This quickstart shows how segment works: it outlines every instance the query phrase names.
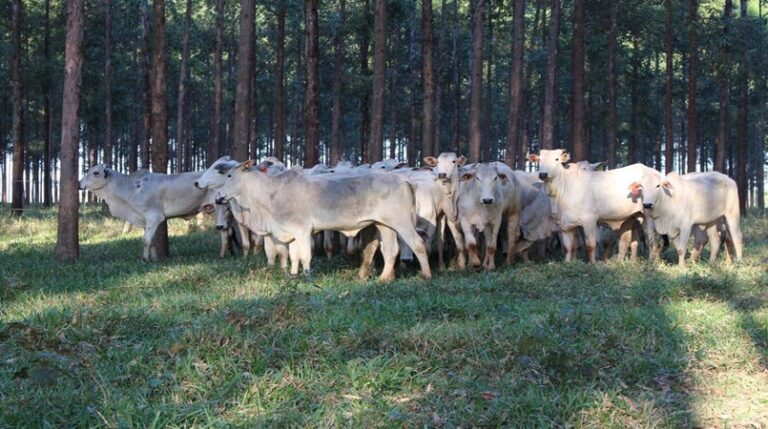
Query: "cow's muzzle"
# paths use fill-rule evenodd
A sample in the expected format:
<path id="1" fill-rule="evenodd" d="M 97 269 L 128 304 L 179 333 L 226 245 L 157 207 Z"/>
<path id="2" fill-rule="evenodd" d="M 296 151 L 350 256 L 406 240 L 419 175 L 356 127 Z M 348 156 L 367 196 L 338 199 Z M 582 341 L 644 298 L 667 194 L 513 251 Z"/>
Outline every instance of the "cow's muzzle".
<path id="1" fill-rule="evenodd" d="M 544 172 L 540 172 L 539 175 L 538 174 L 540 180 L 547 180 L 548 178 L 548 173 Z"/>
<path id="2" fill-rule="evenodd" d="M 218 225 L 217 223 L 216 228 L 218 230 L 224 230 L 226 227 L 226 225 Z"/>
<path id="3" fill-rule="evenodd" d="M 653 209 L 653 204 L 651 203 L 643 203 L 643 208 L 646 209 Z"/>
<path id="4" fill-rule="evenodd" d="M 201 189 L 198 181 L 196 181 L 195 183 L 194 181 L 194 186 L 199 189 Z"/>
<path id="5" fill-rule="evenodd" d="M 447 178 L 447 174 L 445 173 L 438 173 L 438 178 L 441 179 L 445 179 Z"/>
<path id="6" fill-rule="evenodd" d="M 215 199 L 215 203 L 220 205 L 227 204 L 229 200 L 224 197 L 219 197 Z"/>
<path id="7" fill-rule="evenodd" d="M 494 200 L 493 198 L 483 198 L 482 201 L 483 204 L 492 204 Z"/>

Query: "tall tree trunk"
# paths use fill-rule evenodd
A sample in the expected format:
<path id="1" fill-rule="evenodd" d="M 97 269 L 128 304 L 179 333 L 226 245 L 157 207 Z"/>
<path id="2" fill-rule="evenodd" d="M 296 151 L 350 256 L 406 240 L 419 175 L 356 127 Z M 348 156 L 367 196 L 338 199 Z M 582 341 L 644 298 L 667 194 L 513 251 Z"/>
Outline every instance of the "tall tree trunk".
<path id="1" fill-rule="evenodd" d="M 186 123 L 187 99 L 188 64 L 190 52 L 189 45 L 189 31 L 191 23 L 191 11 L 192 7 L 191 0 L 186 0 L 186 6 L 182 44 L 182 56 L 179 74 L 178 91 L 177 116 L 176 149 L 177 172 L 180 173 L 188 170 L 189 166 L 185 163 L 189 150 L 189 137 Z"/>
<path id="2" fill-rule="evenodd" d="M 78 151 L 80 122 L 79 115 L 82 61 L 83 57 L 83 35 L 84 29 L 83 0 L 67 0 L 67 13 L 64 81 L 62 113 L 61 148 L 61 190 L 57 228 L 57 241 L 55 249 L 55 256 L 58 261 L 73 261 L 79 257 L 78 225 Z"/>
<path id="3" fill-rule="evenodd" d="M 469 161 L 473 163 L 480 162 L 481 138 L 480 122 L 481 108 L 483 57 L 483 26 L 484 0 L 472 0 L 473 7 L 472 32 L 473 33 L 472 50 L 471 84 L 470 95 L 469 122 Z"/>
<path id="4" fill-rule="evenodd" d="M 371 132 L 369 142 L 369 161 L 374 162 L 382 159 L 383 121 L 384 105 L 385 73 L 386 65 L 386 37 L 387 19 L 386 0 L 375 0 L 374 29 L 374 48 L 373 81 L 371 111 Z"/>
<path id="5" fill-rule="evenodd" d="M 361 119 L 360 134 L 360 156 L 364 164 L 370 162 L 368 144 L 370 136 L 370 116 L 369 111 L 370 93 L 367 87 L 363 89 L 363 93 L 360 99 L 360 115 Z M 369 31 L 370 27 L 369 23 L 370 15 L 370 0 L 364 0 L 363 23 L 361 27 L 359 59 L 360 65 L 360 74 L 363 79 L 367 81 L 368 76 L 370 73 L 368 66 L 368 54 L 370 39 Z"/>
<path id="6" fill-rule="evenodd" d="M 573 146 L 573 150 L 572 159 L 579 160 L 587 160 L 589 157 L 589 149 L 585 140 L 584 125 L 585 96 L 584 87 L 585 63 L 584 22 L 584 0 L 575 0 L 574 3 L 573 66 L 572 121 L 571 138 Z"/>
<path id="7" fill-rule="evenodd" d="M 159 173 L 167 173 L 168 151 L 166 91 L 167 84 L 165 60 L 165 5 L 164 0 L 153 0 L 154 28 L 153 44 L 152 87 L 152 171 Z M 164 259 L 169 255 L 167 221 L 164 221 L 158 229 L 153 242 L 159 259 Z"/>
<path id="8" fill-rule="evenodd" d="M 739 69 L 739 98 L 738 117 L 737 140 L 736 154 L 737 156 L 737 183 L 739 198 L 740 208 L 742 215 L 746 215 L 747 199 L 747 156 L 748 146 L 747 142 L 748 132 L 748 75 L 748 58 L 746 49 L 742 48 Z M 747 16 L 747 0 L 740 0 L 740 26 L 743 30 L 745 35 L 748 27 Z"/>
<path id="9" fill-rule="evenodd" d="M 442 140 L 442 100 L 443 94 L 442 90 L 443 86 L 447 86 L 447 81 L 445 72 L 447 64 L 445 40 L 446 35 L 444 30 L 447 26 L 447 17 L 446 0 L 441 0 L 440 21 L 440 32 L 438 36 L 438 56 L 436 76 L 436 80 L 434 100 L 435 104 L 434 113 L 434 131 L 433 135 L 434 141 L 433 150 L 436 155 L 440 153 L 442 149 L 440 144 Z"/>
<path id="10" fill-rule="evenodd" d="M 44 145 L 43 152 L 43 185 L 44 189 L 43 202 L 44 206 L 49 207 L 52 203 L 52 185 L 51 162 L 52 158 L 51 125 L 51 83 L 50 32 L 50 0 L 45 0 L 45 13 L 43 46 L 44 58 L 43 94 L 44 100 L 43 139 Z M 2 150 L 2 156 L 5 157 L 5 150 Z"/>
<path id="11" fill-rule="evenodd" d="M 214 59 L 214 103 L 210 147 L 211 158 L 208 162 L 212 162 L 219 158 L 222 152 L 221 133 L 222 109 L 222 99 L 223 95 L 222 74 L 223 61 L 222 57 L 223 49 L 223 31 L 224 9 L 224 0 L 216 0 L 216 25 L 215 36 Z"/>
<path id="12" fill-rule="evenodd" d="M 397 56 L 393 55 L 390 60 L 390 70 L 391 74 L 390 85 L 390 97 L 389 101 L 390 107 L 389 146 L 389 159 L 397 159 L 397 153 L 398 101 L 398 65 Z M 393 31 L 391 34 L 390 45 L 393 52 L 396 49 L 399 37 L 399 31 Z"/>
<path id="13" fill-rule="evenodd" d="M 674 159 L 673 152 L 673 124 L 672 101 L 673 60 L 672 41 L 672 0 L 665 0 L 665 34 L 664 38 L 665 52 L 665 65 L 666 69 L 665 78 L 664 124 L 665 144 L 665 173 L 669 173 L 673 171 L 673 163 Z"/>
<path id="14" fill-rule="evenodd" d="M 525 0 L 514 0 L 513 5 L 513 43 L 512 60 L 510 81 L 508 126 L 506 156 L 506 163 L 512 167 L 523 168 L 525 164 L 525 160 L 515 160 L 516 154 L 520 153 L 520 130 L 521 114 L 523 103 L 523 63 L 525 28 Z"/>
<path id="15" fill-rule="evenodd" d="M 687 148 L 687 171 L 693 173 L 696 169 L 697 124 L 697 108 L 696 104 L 697 88 L 698 37 L 698 0 L 690 0 L 689 33 L 689 59 L 688 94 L 687 127 L 688 131 Z"/>
<path id="16" fill-rule="evenodd" d="M 340 0 L 339 13 L 339 23 L 334 36 L 334 68 L 332 96 L 332 112 L 330 162 L 331 165 L 336 165 L 341 159 L 341 134 L 342 112 L 342 82 L 344 71 L 344 60 L 345 54 L 344 39 L 346 16 L 346 0 Z"/>
<path id="17" fill-rule="evenodd" d="M 547 54 L 547 66 L 544 96 L 544 109 L 542 121 L 542 149 L 553 149 L 555 143 L 554 132 L 556 119 L 555 115 L 557 76 L 557 65 L 559 34 L 560 8 L 560 0 L 551 0 L 551 12 L 548 43 Z"/>
<path id="18" fill-rule="evenodd" d="M 285 0 L 280 0 L 278 8 L 277 33 L 276 48 L 275 79 L 275 126 L 274 147 L 273 156 L 281 160 L 285 159 L 286 114 L 285 109 L 285 27 L 286 11 Z"/>
<path id="19" fill-rule="evenodd" d="M 415 25 L 413 20 L 409 20 L 408 51 L 408 69 L 411 82 L 410 89 L 411 99 L 409 109 L 409 115 L 410 119 L 408 135 L 406 151 L 407 161 L 413 164 L 417 163 L 416 155 L 417 141 L 417 115 L 416 111 L 418 87 L 418 75 L 416 61 L 415 34 Z"/>
<path id="20" fill-rule="evenodd" d="M 607 158 L 608 166 L 612 169 L 616 167 L 617 133 L 617 92 L 618 88 L 617 67 L 618 35 L 618 24 L 619 0 L 610 1 L 610 28 L 607 53 L 608 57 L 608 84 L 607 93 L 608 111 L 606 128 L 607 150 Z"/>
<path id="21" fill-rule="evenodd" d="M 240 31 L 238 47 L 237 68 L 237 84 L 235 96 L 234 141 L 233 155 L 235 159 L 242 160 L 248 159 L 249 128 L 250 114 L 250 102 L 251 90 L 250 86 L 253 63 L 254 37 L 254 13 L 255 7 L 254 0 L 241 0 L 240 21 Z"/>
<path id="22" fill-rule="evenodd" d="M 485 82 L 485 93 L 483 122 L 482 127 L 484 131 L 482 141 L 486 142 L 481 148 L 481 159 L 488 160 L 492 159 L 490 154 L 494 153 L 494 159 L 499 159 L 496 155 L 495 150 L 493 111 L 493 95 L 492 97 L 493 77 L 492 75 L 494 58 L 493 53 L 494 40 L 493 31 L 493 0 L 487 0 L 487 28 L 488 32 L 487 41 L 487 47 L 484 49 L 487 54 L 487 65 L 485 68 L 486 73 Z"/>
<path id="23" fill-rule="evenodd" d="M 141 88 L 141 80 L 137 80 L 133 86 L 132 91 L 131 114 L 131 129 L 129 143 L 128 172 L 135 172 L 138 168 L 138 161 L 140 141 L 139 123 L 141 104 L 140 98 L 142 93 Z M 134 49 L 132 53 L 132 70 L 139 70 L 138 49 Z"/>
<path id="24" fill-rule="evenodd" d="M 319 49 L 318 42 L 318 0 L 306 0 L 305 4 L 306 48 L 307 55 L 306 68 L 306 80 L 305 103 L 305 148 L 304 167 L 311 167 L 318 163 L 319 137 L 319 97 L 318 74 Z"/>
<path id="25" fill-rule="evenodd" d="M 721 62 L 718 72 L 718 79 L 720 88 L 719 95 L 719 109 L 718 132 L 716 143 L 715 157 L 714 162 L 714 170 L 720 172 L 725 172 L 725 154 L 728 124 L 728 109 L 730 94 L 730 85 L 729 72 L 730 64 L 728 43 L 723 43 L 720 50 Z M 727 39 L 730 28 L 730 24 L 732 7 L 732 0 L 725 0 L 721 36 Z"/>
<path id="26" fill-rule="evenodd" d="M 104 0 L 105 26 L 105 54 L 104 77 L 105 120 L 104 149 L 103 156 L 103 160 L 106 165 L 113 165 L 113 145 L 112 130 L 113 126 L 112 122 L 112 101 L 111 90 L 112 68 L 112 29 L 111 0 Z"/>
<path id="27" fill-rule="evenodd" d="M 23 212 L 23 200 L 24 188 L 23 180 L 24 158 L 24 149 L 22 117 L 22 89 L 21 66 L 22 46 L 21 42 L 22 10 L 21 0 L 12 0 L 11 9 L 11 74 L 12 96 L 12 132 L 11 136 L 13 143 L 12 202 L 12 214 L 19 217 Z"/>
<path id="28" fill-rule="evenodd" d="M 453 4 L 452 29 L 452 59 L 451 63 L 453 68 L 453 74 L 452 78 L 453 84 L 453 104 L 452 141 L 451 145 L 453 150 L 459 152 L 463 149 L 460 144 L 461 135 L 460 128 L 462 86 L 459 47 L 459 35 L 460 29 L 458 0 L 454 0 Z"/>
<path id="29" fill-rule="evenodd" d="M 150 41 L 151 35 L 146 0 L 142 0 L 140 9 L 141 11 L 142 36 L 142 106 L 142 128 L 141 151 L 141 167 L 146 169 L 150 168 L 152 117 L 152 97 L 151 70 L 152 64 L 150 58 Z"/>
<path id="30" fill-rule="evenodd" d="M 422 14 L 421 18 L 422 44 L 422 70 L 423 92 L 422 137 L 422 156 L 433 156 L 435 153 L 434 131 L 435 93 L 435 83 L 433 59 L 434 45 L 432 0 L 422 0 Z"/>
<path id="31" fill-rule="evenodd" d="M 757 207 L 761 216 L 765 216 L 765 151 L 766 129 L 766 108 L 767 102 L 766 97 L 768 94 L 768 80 L 764 72 L 759 80 L 758 91 L 759 95 L 758 98 L 759 102 L 756 149 L 755 153 L 756 157 L 756 175 L 755 179 L 757 186 L 756 192 L 757 194 Z M 765 42 L 762 37 L 758 42 L 758 52 L 763 52 L 763 58 L 765 58 Z M 762 2 L 758 2 L 758 17 L 760 22 L 763 22 Z"/>
<path id="32" fill-rule="evenodd" d="M 633 36 L 632 43 L 632 60 L 629 80 L 630 88 L 630 126 L 627 150 L 627 164 L 630 165 L 638 162 L 637 155 L 638 125 L 638 85 L 640 61 L 636 36 Z"/>

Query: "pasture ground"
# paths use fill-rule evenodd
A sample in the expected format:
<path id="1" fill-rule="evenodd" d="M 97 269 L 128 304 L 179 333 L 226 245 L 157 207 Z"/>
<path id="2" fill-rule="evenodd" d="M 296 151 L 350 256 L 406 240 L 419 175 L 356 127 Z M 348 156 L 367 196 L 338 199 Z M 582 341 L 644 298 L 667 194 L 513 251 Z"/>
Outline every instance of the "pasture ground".
<path id="1" fill-rule="evenodd" d="M 752 216 L 744 221 L 746 260 L 734 266 L 695 264 L 683 270 L 669 263 L 657 265 L 612 261 L 591 266 L 580 262 L 520 263 L 491 273 L 439 272 L 431 282 L 420 281 L 415 270 L 400 271 L 392 284 L 356 280 L 356 263 L 340 257 L 330 262 L 315 257 L 317 275 L 310 279 L 292 278 L 265 266 L 264 257 L 218 259 L 218 235 L 211 227 L 191 227 L 181 220 L 171 222 L 171 259 L 154 265 L 140 262 L 140 230 L 123 236 L 120 223 L 92 207 L 81 211 L 81 260 L 71 264 L 57 264 L 53 257 L 56 229 L 55 210 L 31 210 L 21 219 L 9 218 L 7 207 L 0 211 L 0 427 L 418 427 L 768 427 L 768 223 Z"/>

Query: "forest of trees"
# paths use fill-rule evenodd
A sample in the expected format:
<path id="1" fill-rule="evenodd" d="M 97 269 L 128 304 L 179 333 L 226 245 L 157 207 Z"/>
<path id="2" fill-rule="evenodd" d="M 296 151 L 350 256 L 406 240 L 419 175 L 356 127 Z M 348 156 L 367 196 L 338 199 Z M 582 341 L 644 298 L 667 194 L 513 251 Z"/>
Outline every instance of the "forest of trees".
<path id="1" fill-rule="evenodd" d="M 62 165 L 80 171 L 102 161 L 123 172 L 144 168 L 164 172 L 200 170 L 225 153 L 241 160 L 273 155 L 292 164 L 335 163 L 344 158 L 360 163 L 394 156 L 417 166 L 421 157 L 445 151 L 459 151 L 473 161 L 504 160 L 514 167 L 525 168 L 525 154 L 531 147 L 570 149 L 574 159 L 604 160 L 614 167 L 639 161 L 663 171 L 720 170 L 737 180 L 744 205 L 763 207 L 768 81 L 766 0 L 421 0 L 304 0 L 11 0 L 0 5 L 3 17 L 0 29 L 0 117 L 2 200 L 19 209 L 30 202 L 48 205 L 59 201 Z M 64 55 L 81 55 L 73 80 L 68 92 Z M 76 159 L 61 150 L 68 143 Z"/>

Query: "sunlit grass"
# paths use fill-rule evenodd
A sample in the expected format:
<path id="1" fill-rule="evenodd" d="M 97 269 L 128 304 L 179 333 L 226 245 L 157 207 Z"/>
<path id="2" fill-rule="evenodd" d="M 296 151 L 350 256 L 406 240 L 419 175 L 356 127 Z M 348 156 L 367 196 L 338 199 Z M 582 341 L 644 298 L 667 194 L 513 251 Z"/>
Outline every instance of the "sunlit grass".
<path id="1" fill-rule="evenodd" d="M 311 426 L 378 427 L 408 426 L 627 427 L 733 426 L 768 423 L 768 227 L 763 219 L 745 220 L 746 260 L 734 266 L 693 264 L 683 270 L 670 262 L 654 265 L 612 261 L 591 266 L 580 262 L 525 263 L 491 273 L 443 272 L 428 283 L 419 279 L 414 268 L 398 270 L 398 280 L 388 285 L 356 280 L 356 262 L 339 257 L 329 262 L 317 256 L 314 278 L 293 278 L 266 266 L 263 256 L 218 259 L 218 234 L 209 227 L 171 221 L 171 259 L 161 264 L 141 263 L 141 230 L 122 235 L 122 223 L 105 216 L 100 209 L 82 209 L 80 222 L 81 260 L 59 265 L 53 258 L 55 210 L 36 210 L 19 220 L 0 213 L 0 426 L 23 427 Z"/>

